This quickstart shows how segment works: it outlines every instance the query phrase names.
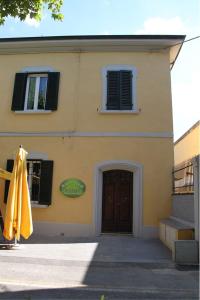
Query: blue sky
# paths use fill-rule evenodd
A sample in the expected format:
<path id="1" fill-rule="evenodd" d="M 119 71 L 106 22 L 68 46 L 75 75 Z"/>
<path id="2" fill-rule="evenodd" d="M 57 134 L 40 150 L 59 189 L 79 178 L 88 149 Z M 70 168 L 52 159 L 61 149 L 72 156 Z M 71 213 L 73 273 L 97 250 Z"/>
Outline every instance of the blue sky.
<path id="1" fill-rule="evenodd" d="M 43 20 L 39 23 L 34 20 L 27 18 L 25 22 L 20 22 L 18 19 L 8 18 L 4 26 L 0 26 L 0 37 L 42 36 L 51 35 L 63 35 L 118 34 L 186 34 L 188 39 L 192 37 L 200 35 L 200 0 L 100 0 L 64 0 L 62 11 L 65 17 L 63 22 L 56 22 L 52 20 L 47 10 L 44 10 Z M 200 69 L 200 61 L 199 57 L 200 49 L 200 39 L 195 40 L 184 44 L 184 45 L 176 63 L 171 73 L 172 77 L 172 94 L 173 104 L 174 134 L 176 139 L 198 120 L 200 119 L 200 91 L 199 87 Z"/>

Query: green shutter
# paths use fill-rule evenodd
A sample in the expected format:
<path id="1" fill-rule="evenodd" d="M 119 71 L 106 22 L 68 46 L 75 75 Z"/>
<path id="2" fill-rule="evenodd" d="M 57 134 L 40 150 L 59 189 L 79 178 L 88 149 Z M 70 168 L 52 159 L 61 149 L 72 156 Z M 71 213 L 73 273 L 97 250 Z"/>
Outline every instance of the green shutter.
<path id="1" fill-rule="evenodd" d="M 107 74 L 107 110 L 119 110 L 120 108 L 120 72 L 118 71 L 108 71 Z"/>
<path id="2" fill-rule="evenodd" d="M 133 105 L 132 102 L 132 71 L 120 71 L 120 110 L 131 110 Z"/>
<path id="3" fill-rule="evenodd" d="M 57 110 L 58 98 L 59 85 L 60 73 L 58 72 L 49 72 L 48 75 L 47 90 L 46 101 L 45 110 Z"/>
<path id="4" fill-rule="evenodd" d="M 132 100 L 132 71 L 120 70 L 122 71 L 108 71 L 107 74 L 107 110 L 131 110 L 133 105 Z"/>
<path id="5" fill-rule="evenodd" d="M 27 77 L 27 73 L 16 73 L 15 78 L 14 88 L 12 102 L 12 108 L 11 106 L 12 111 L 17 111 L 24 110 L 25 95 L 26 89 Z"/>
<path id="6" fill-rule="evenodd" d="M 40 189 L 40 195 L 39 204 L 50 205 L 51 203 L 52 186 L 53 170 L 53 161 L 47 160 L 45 160 L 41 162 L 41 170 Z"/>
<path id="7" fill-rule="evenodd" d="M 8 180 L 5 181 L 4 197 L 4 203 L 7 203 L 8 192 L 9 190 L 10 181 Z M 10 172 L 12 172 L 14 164 L 14 160 L 12 159 L 8 159 L 10 160 L 7 160 L 6 170 Z"/>

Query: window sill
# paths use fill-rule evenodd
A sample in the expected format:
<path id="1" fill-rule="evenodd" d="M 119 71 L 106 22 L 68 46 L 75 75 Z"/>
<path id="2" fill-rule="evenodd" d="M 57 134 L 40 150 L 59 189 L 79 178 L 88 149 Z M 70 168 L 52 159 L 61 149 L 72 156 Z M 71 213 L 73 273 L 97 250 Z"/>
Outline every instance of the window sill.
<path id="1" fill-rule="evenodd" d="M 17 114 L 48 114 L 52 112 L 52 110 L 27 110 L 23 111 L 24 110 L 20 111 L 13 111 Z"/>
<path id="2" fill-rule="evenodd" d="M 50 206 L 42 204 L 31 203 L 31 207 L 34 208 L 47 208 Z"/>
<path id="3" fill-rule="evenodd" d="M 140 112 L 140 110 L 105 110 L 103 109 L 98 112 L 101 114 L 139 114 Z"/>

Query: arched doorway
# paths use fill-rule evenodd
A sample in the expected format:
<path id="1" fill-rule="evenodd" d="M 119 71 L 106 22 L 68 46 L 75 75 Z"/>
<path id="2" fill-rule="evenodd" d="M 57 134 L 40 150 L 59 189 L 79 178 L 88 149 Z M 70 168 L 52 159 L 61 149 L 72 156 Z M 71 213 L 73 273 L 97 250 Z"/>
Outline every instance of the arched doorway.
<path id="1" fill-rule="evenodd" d="M 103 178 L 106 171 L 128 171 L 130 172 L 125 174 L 132 174 L 132 190 L 130 197 L 132 200 L 132 230 L 129 229 L 129 233 L 131 233 L 136 237 L 142 236 L 142 165 L 131 161 L 123 160 L 118 161 L 105 161 L 98 164 L 95 168 L 95 174 L 94 197 L 94 226 L 95 234 L 98 235 L 102 233 L 102 229 L 103 221 L 102 223 L 103 193 Z M 130 182 L 129 187 L 131 188 Z"/>

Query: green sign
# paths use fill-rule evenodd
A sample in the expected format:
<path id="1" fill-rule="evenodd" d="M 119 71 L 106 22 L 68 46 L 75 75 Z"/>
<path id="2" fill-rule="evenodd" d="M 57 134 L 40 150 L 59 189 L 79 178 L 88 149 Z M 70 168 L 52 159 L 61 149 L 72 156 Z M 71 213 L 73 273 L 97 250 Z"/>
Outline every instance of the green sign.
<path id="1" fill-rule="evenodd" d="M 68 197 L 75 198 L 81 196 L 85 191 L 86 187 L 84 183 L 81 180 L 72 178 L 70 179 L 68 179 L 62 182 L 60 186 L 60 190 L 63 194 L 64 195 Z"/>

